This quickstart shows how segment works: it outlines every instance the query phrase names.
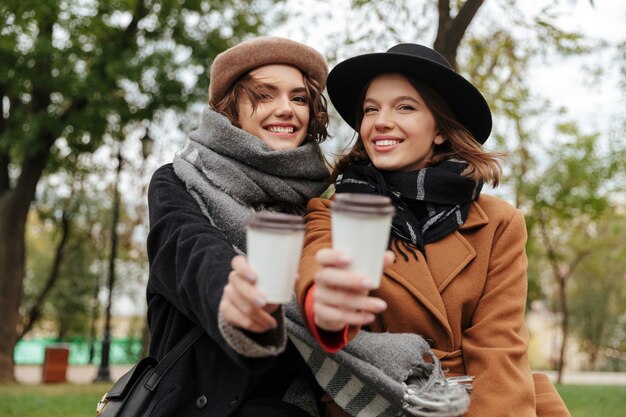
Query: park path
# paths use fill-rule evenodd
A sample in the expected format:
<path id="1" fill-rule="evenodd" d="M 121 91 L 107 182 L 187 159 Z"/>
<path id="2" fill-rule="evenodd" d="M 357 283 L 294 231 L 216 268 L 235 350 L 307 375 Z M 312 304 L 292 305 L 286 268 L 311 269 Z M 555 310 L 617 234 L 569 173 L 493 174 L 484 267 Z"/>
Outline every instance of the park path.
<path id="1" fill-rule="evenodd" d="M 78 384 L 92 383 L 97 374 L 98 367 L 89 365 L 85 366 L 69 366 L 66 376 L 68 382 Z M 37 365 L 21 365 L 15 367 L 15 375 L 18 382 L 25 384 L 40 384 L 42 381 L 42 367 Z M 131 368 L 133 365 L 114 365 L 109 368 L 112 380 L 115 381 Z"/>
<path id="2" fill-rule="evenodd" d="M 563 383 L 568 384 L 616 385 L 626 385 L 626 372 L 619 373 L 605 372 L 581 372 L 571 371 L 565 373 Z M 91 383 L 96 376 L 98 368 L 94 366 L 70 366 L 68 370 L 67 377 L 68 382 L 78 384 Z M 16 377 L 18 382 L 26 384 L 39 384 L 42 380 L 42 375 L 41 366 L 16 366 Z M 133 365 L 115 365 L 110 367 L 110 373 L 113 380 L 115 380 L 123 375 Z M 556 374 L 554 371 L 537 371 L 546 373 L 554 382 Z"/>

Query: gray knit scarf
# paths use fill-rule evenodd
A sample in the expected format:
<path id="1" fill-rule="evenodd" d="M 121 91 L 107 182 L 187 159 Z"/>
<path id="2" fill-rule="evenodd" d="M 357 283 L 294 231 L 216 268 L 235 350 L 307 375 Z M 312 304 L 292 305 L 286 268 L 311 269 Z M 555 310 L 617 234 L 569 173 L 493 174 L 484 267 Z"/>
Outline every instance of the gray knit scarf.
<path id="1" fill-rule="evenodd" d="M 465 414 L 469 405 L 469 395 L 466 386 L 455 382 L 455 378 L 445 379 L 439 361 L 430 350 L 428 344 L 422 337 L 415 334 L 372 333 L 362 330 L 338 353 L 326 353 L 304 326 L 297 303 L 293 300 L 285 308 L 287 330 L 289 337 L 311 369 L 318 383 L 333 399 L 338 405 L 352 416 L 384 417 L 391 416 L 403 416 L 457 417 Z"/>
<path id="2" fill-rule="evenodd" d="M 241 252 L 245 252 L 245 227 L 253 212 L 265 210 L 303 214 L 308 199 L 320 195 L 328 185 L 329 173 L 318 145 L 311 140 L 294 149 L 275 151 L 258 138 L 232 125 L 226 117 L 206 107 L 203 113 L 200 127 L 191 133 L 184 146 L 174 157 L 173 165 L 176 175 L 181 179 L 200 206 L 203 212 L 217 228 L 224 232 L 231 243 Z"/>

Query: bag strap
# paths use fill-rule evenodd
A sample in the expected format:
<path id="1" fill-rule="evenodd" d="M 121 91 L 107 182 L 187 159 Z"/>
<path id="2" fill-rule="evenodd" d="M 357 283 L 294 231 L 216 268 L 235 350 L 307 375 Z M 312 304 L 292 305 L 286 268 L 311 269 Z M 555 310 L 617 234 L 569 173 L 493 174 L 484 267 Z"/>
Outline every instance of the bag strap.
<path id="1" fill-rule="evenodd" d="M 162 378 L 180 358 L 204 333 L 203 329 L 196 325 L 179 341 L 171 351 L 166 354 L 156 367 L 153 373 L 143 386 L 152 391 L 154 390 Z"/>

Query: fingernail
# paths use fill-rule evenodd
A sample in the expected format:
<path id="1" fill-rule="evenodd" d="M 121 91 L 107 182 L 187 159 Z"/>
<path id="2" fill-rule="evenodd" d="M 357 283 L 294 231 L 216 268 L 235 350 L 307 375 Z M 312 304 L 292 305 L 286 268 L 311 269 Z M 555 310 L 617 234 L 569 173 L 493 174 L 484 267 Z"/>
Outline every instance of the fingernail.
<path id="1" fill-rule="evenodd" d="M 376 301 L 375 302 L 375 307 L 378 311 L 382 311 L 382 310 L 386 309 L 387 305 L 383 300 L 378 300 Z"/>
<path id="2" fill-rule="evenodd" d="M 256 277 L 253 273 L 249 272 L 247 272 L 243 274 L 244 278 L 250 282 L 256 282 Z"/>
<path id="3" fill-rule="evenodd" d="M 255 299 L 256 306 L 263 307 L 267 304 L 267 300 L 262 296 L 257 296 Z"/>
<path id="4" fill-rule="evenodd" d="M 360 282 L 364 289 L 372 289 L 376 288 L 376 286 L 371 280 L 367 279 L 364 280 Z"/>
<path id="5" fill-rule="evenodd" d="M 345 263 L 350 263 L 352 260 L 350 256 L 350 255 L 344 253 L 340 253 L 338 258 L 340 262 Z"/>

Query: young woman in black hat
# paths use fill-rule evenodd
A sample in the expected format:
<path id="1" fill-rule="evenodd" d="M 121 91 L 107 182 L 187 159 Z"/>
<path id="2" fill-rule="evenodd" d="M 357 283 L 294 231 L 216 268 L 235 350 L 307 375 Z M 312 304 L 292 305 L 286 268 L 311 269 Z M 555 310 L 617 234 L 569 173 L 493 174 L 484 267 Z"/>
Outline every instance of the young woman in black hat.
<path id="1" fill-rule="evenodd" d="M 332 102 L 342 118 L 358 132 L 358 140 L 349 154 L 339 160 L 333 174 L 337 193 L 362 193 L 388 196 L 396 207 L 389 247 L 396 254 L 393 262 L 387 261 L 380 287 L 374 290 L 361 276 L 348 272 L 349 257 L 331 249 L 331 200 L 314 199 L 308 204 L 307 232 L 296 292 L 310 331 L 328 352 L 340 351 L 359 331 L 419 334 L 427 340 L 449 376 L 466 376 L 472 387 L 467 417 L 517 416 L 570 416 L 547 376 L 531 374 L 528 356 L 528 332 L 524 322 L 527 287 L 526 229 L 523 214 L 502 199 L 480 193 L 484 183 L 498 186 L 501 171 L 499 155 L 485 151 L 482 146 L 490 134 L 492 123 L 489 107 L 480 92 L 459 74 L 434 50 L 417 44 L 400 44 L 383 53 L 361 55 L 339 63 L 329 74 L 327 89 Z M 327 416 L 341 416 L 346 414 L 330 401 Z"/>
<path id="2" fill-rule="evenodd" d="M 299 356 L 287 342 L 282 309 L 275 305 L 268 305 L 254 284 L 254 278 L 242 254 L 246 251 L 245 230 L 247 221 L 256 210 L 303 214 L 308 199 L 322 193 L 328 185 L 329 172 L 318 145 L 327 137 L 327 114 L 322 92 L 326 83 L 327 67 L 324 57 L 308 46 L 282 38 L 257 38 L 237 45 L 218 55 L 211 67 L 210 106 L 204 110 L 200 124 L 174 158 L 173 164 L 164 165 L 153 174 L 149 190 L 150 230 L 148 238 L 150 273 L 147 289 L 148 319 L 152 336 L 150 354 L 160 359 L 195 326 L 199 326 L 204 333 L 167 374 L 158 387 L 159 402 L 150 413 L 150 417 L 167 416 L 308 416 L 302 391 L 307 381 L 295 378 L 307 370 Z"/>

